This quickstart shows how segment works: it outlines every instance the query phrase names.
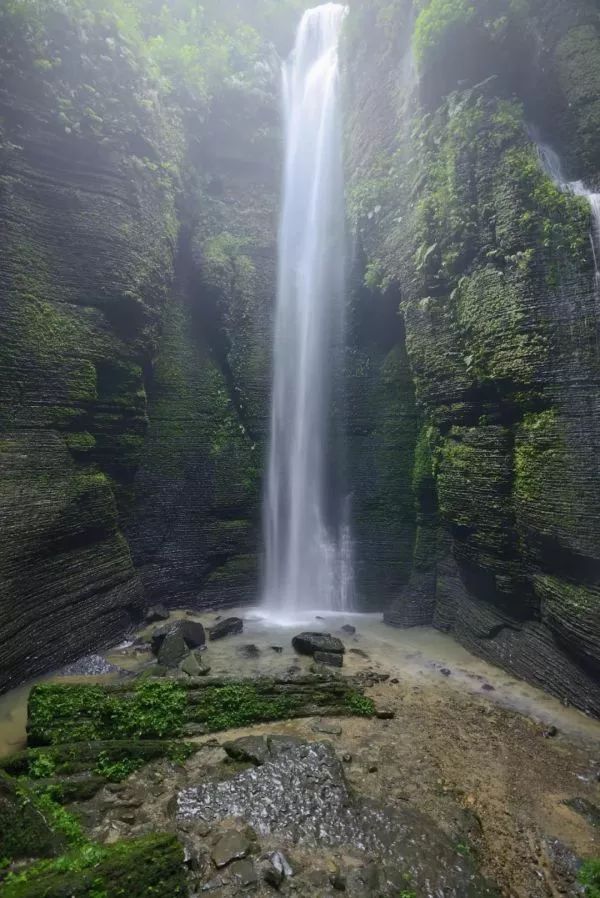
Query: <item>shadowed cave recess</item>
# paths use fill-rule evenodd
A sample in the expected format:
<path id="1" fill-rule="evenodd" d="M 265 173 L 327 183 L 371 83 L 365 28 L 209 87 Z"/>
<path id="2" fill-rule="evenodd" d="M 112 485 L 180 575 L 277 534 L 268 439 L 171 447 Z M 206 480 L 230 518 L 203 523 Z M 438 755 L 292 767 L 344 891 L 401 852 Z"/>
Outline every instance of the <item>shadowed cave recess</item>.
<path id="1" fill-rule="evenodd" d="M 141 41 L 118 7 L 15 3 L 0 9 L 0 419 L 0 516 L 0 684 L 3 690 L 122 638 L 154 602 L 200 610 L 257 603 L 261 586 L 261 508 L 269 429 L 282 153 L 279 60 L 289 52 L 303 3 L 232 5 L 222 26 L 239 35 L 221 59 L 218 27 L 202 49 L 206 72 L 177 60 L 167 38 L 158 46 L 151 15 Z M 590 201 L 554 180 L 540 161 L 539 144 L 553 148 L 568 182 L 581 181 L 591 195 L 600 189 L 600 21 L 592 0 L 486 0 L 482 2 L 351 2 L 339 47 L 349 254 L 342 359 L 343 400 L 334 406 L 341 454 L 330 464 L 329 481 L 342 480 L 350 496 L 356 608 L 380 612 L 393 627 L 428 625 L 450 632 L 469 650 L 594 715 L 600 714 L 600 314 Z"/>

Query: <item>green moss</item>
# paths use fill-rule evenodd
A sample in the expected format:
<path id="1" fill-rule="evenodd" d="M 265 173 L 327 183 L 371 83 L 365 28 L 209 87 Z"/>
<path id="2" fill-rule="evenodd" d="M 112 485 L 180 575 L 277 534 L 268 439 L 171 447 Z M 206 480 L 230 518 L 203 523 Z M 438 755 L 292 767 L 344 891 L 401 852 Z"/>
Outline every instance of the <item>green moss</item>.
<path id="1" fill-rule="evenodd" d="M 589 898 L 600 898 L 600 858 L 593 858 L 584 862 L 581 867 L 578 874 L 578 882 L 584 886 L 584 894 Z"/>
<path id="2" fill-rule="evenodd" d="M 152 739 L 178 736 L 182 729 L 186 699 L 185 690 L 173 681 L 153 681 L 137 684 L 129 696 L 107 691 L 99 687 L 84 685 L 41 684 L 35 687 L 30 694 L 28 731 L 31 744 L 52 744 L 72 741 L 132 738 Z"/>
<path id="3" fill-rule="evenodd" d="M 413 48 L 417 62 L 422 65 L 428 54 L 433 53 L 446 35 L 458 27 L 469 24 L 475 18 L 476 8 L 473 0 L 426 0 L 426 4 L 421 10 L 416 20 L 413 35 Z"/>
<path id="4" fill-rule="evenodd" d="M 373 700 L 357 692 L 350 692 L 345 701 L 346 706 L 352 714 L 359 716 L 370 717 L 374 716 L 376 708 Z"/>
<path id="5" fill-rule="evenodd" d="M 183 862 L 183 850 L 173 835 L 154 834 L 140 839 L 121 842 L 109 847 L 88 844 L 53 861 L 40 863 L 20 873 L 9 876 L 3 887 L 2 898 L 101 898 L 149 898 L 178 898 L 187 895 Z"/>
<path id="6" fill-rule="evenodd" d="M 195 750 L 195 745 L 185 742 L 166 740 L 117 739 L 113 740 L 75 742 L 64 744 L 54 744 L 50 747 L 38 748 L 30 748 L 0 760 L 0 768 L 14 776 L 26 776 L 33 779 L 53 776 L 57 777 L 83 774 L 98 771 L 100 767 L 123 769 L 129 767 L 136 769 L 144 764 L 156 759 L 165 757 L 180 762 L 190 756 Z M 110 771 L 102 775 L 109 776 Z"/>
<path id="7" fill-rule="evenodd" d="M 96 440 L 94 436 L 87 432 L 82 432 L 80 433 L 70 433 L 65 435 L 65 439 L 69 450 L 71 452 L 76 456 L 86 454 L 91 451 L 96 447 Z"/>
<path id="8" fill-rule="evenodd" d="M 18 783 L 0 770 L 0 855 L 11 860 L 24 858 L 53 856 L 65 850 L 68 840 L 64 831 L 52 825 L 53 820 L 49 819 L 45 805 L 46 799 L 41 802 L 26 785 Z"/>
<path id="9" fill-rule="evenodd" d="M 256 722 L 283 719 L 294 716 L 300 704 L 299 696 L 292 695 L 282 695 L 277 697 L 265 696 L 259 686 L 243 683 L 203 689 L 199 703 L 194 706 L 193 713 L 194 720 L 205 724 L 210 731 L 215 731 L 249 725 Z"/>

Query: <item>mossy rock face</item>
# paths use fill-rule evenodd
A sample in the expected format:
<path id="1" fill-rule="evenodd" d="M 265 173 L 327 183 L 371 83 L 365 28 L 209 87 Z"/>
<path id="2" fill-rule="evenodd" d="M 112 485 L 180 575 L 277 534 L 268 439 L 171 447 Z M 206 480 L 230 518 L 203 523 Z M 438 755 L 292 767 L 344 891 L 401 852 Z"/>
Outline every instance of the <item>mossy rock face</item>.
<path id="1" fill-rule="evenodd" d="M 51 857 L 60 854 L 67 847 L 67 840 L 62 833 L 54 831 L 40 808 L 36 805 L 32 795 L 25 786 L 19 785 L 0 770 L 0 857 L 12 860 L 40 857 Z"/>
<path id="2" fill-rule="evenodd" d="M 61 801 L 70 802 L 76 786 L 77 778 L 86 773 L 92 781 L 83 787 L 88 790 L 99 781 L 100 785 L 109 780 L 118 781 L 150 761 L 163 758 L 180 761 L 190 756 L 195 750 L 195 746 L 186 742 L 167 740 L 114 739 L 110 740 L 60 743 L 53 742 L 51 747 L 30 748 L 14 754 L 0 760 L 0 768 L 13 776 L 29 777 L 33 785 L 46 785 L 49 778 L 54 778 L 52 785 L 61 785 L 61 778 L 73 778 L 68 782 L 64 780 L 64 789 L 59 790 Z"/>
<path id="3" fill-rule="evenodd" d="M 108 848 L 89 845 L 62 857 L 59 861 L 39 864 L 17 876 L 3 886 L 2 894 L 7 898 L 115 898 L 126 896 L 145 898 L 150 894 L 159 898 L 178 898 L 187 895 L 183 850 L 175 837 L 171 835 L 154 834 L 143 838 L 120 842 Z"/>
<path id="4" fill-rule="evenodd" d="M 0 219 L 3 236 L 0 314 L 0 422 L 5 439 L 0 448 L 3 528 L 12 535 L 0 548 L 1 579 L 0 616 L 9 623 L 0 633 L 0 690 L 119 638 L 139 613 L 143 595 L 120 527 L 127 513 L 131 483 L 141 455 L 147 422 L 143 367 L 152 357 L 172 276 L 176 235 L 175 200 L 181 129 L 172 112 L 158 106 L 144 63 L 129 45 L 88 21 L 85 30 L 53 5 L 19 10 L 3 4 L 0 40 L 1 76 L 7 90 L 0 101 Z M 148 163 L 152 151 L 162 159 L 153 169 Z"/>
<path id="5" fill-rule="evenodd" d="M 600 715 L 599 523 L 600 482 L 597 476 L 598 417 L 589 411 L 598 404 L 597 305 L 590 237 L 591 211 L 586 199 L 561 190 L 543 170 L 529 125 L 532 121 L 560 154 L 567 177 L 582 178 L 593 188 L 600 180 L 599 158 L 588 151 L 600 141 L 594 67 L 599 67 L 597 11 L 587 2 L 425 0 L 415 18 L 409 4 L 386 5 L 375 1 L 350 9 L 345 47 L 347 160 L 349 209 L 362 253 L 361 272 L 374 304 L 396 296 L 403 325 L 394 336 L 408 360 L 408 382 L 399 386 L 397 402 L 413 397 L 417 415 L 411 462 L 414 540 L 408 585 L 400 588 L 385 617 L 398 625 L 431 622 L 453 631 L 472 650 L 589 711 Z M 409 55 L 417 48 L 417 69 L 411 68 Z"/>

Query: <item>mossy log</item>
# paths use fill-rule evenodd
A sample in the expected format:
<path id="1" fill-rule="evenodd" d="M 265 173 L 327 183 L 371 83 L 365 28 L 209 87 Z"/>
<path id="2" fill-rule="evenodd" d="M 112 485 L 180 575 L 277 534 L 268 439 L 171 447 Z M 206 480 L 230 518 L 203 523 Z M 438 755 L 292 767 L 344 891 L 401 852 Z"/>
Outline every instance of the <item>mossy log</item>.
<path id="1" fill-rule="evenodd" d="M 122 895 L 131 898 L 145 898 L 151 894 L 155 898 L 176 898 L 187 895 L 183 851 L 175 836 L 159 834 L 121 842 L 109 848 L 89 845 L 62 857 L 60 861 L 40 863 L 3 885 L 2 898 L 101 898 L 117 898 Z"/>
<path id="2" fill-rule="evenodd" d="M 29 746 L 60 745 L 105 739 L 118 740 L 137 740 L 176 739 L 192 724 L 200 725 L 208 732 L 264 721 L 323 714 L 334 715 L 371 715 L 374 711 L 373 703 L 360 692 L 353 681 L 332 676 L 310 675 L 296 678 L 241 680 L 208 678 L 183 681 L 146 680 L 136 684 L 109 685 L 43 684 L 34 687 L 29 698 L 27 730 Z"/>

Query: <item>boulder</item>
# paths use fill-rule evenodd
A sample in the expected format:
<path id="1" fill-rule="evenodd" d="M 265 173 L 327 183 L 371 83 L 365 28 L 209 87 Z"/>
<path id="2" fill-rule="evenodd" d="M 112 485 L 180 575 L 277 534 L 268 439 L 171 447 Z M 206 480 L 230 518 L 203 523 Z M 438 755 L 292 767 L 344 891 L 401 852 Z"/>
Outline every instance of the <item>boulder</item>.
<path id="1" fill-rule="evenodd" d="M 180 666 L 181 671 L 191 677 L 207 676 L 211 669 L 210 666 L 205 663 L 200 652 L 196 649 L 186 656 L 179 666 Z"/>
<path id="2" fill-rule="evenodd" d="M 222 620 L 215 624 L 209 631 L 209 636 L 210 640 L 216 640 L 230 635 L 234 635 L 243 632 L 243 620 L 237 617 L 230 617 Z"/>
<path id="3" fill-rule="evenodd" d="M 185 619 L 181 619 L 170 623 L 165 624 L 155 629 L 152 634 L 151 643 L 153 651 L 158 654 L 163 643 L 167 636 L 172 635 L 179 635 L 190 649 L 202 647 L 206 642 L 206 636 L 204 628 L 202 624 L 198 622 Z"/>
<path id="4" fill-rule="evenodd" d="M 145 615 L 145 619 L 147 623 L 151 623 L 168 620 L 170 612 L 161 604 L 157 604 L 149 607 Z"/>
<path id="5" fill-rule="evenodd" d="M 175 668 L 189 653 L 189 649 L 182 635 L 179 632 L 176 631 L 166 634 L 160 645 L 158 652 L 158 663 L 169 668 Z"/>
<path id="6" fill-rule="evenodd" d="M 217 868 L 223 867 L 234 861 L 246 857 L 250 850 L 250 842 L 244 834 L 236 831 L 232 831 L 226 833 L 218 840 L 213 849 L 211 854 L 213 862 Z"/>
<path id="7" fill-rule="evenodd" d="M 326 633 L 304 632 L 292 638 L 292 644 L 295 650 L 300 654 L 314 656 L 315 652 L 344 654 L 345 648 L 341 640 Z"/>
<path id="8" fill-rule="evenodd" d="M 334 652 L 315 651 L 314 656 L 313 655 L 315 662 L 327 665 L 329 666 L 341 668 L 343 665 L 343 654 Z"/>
<path id="9" fill-rule="evenodd" d="M 341 628 L 341 631 L 345 633 L 350 635 L 354 635 L 356 632 L 356 628 L 352 625 L 348 624 L 344 624 Z"/>

